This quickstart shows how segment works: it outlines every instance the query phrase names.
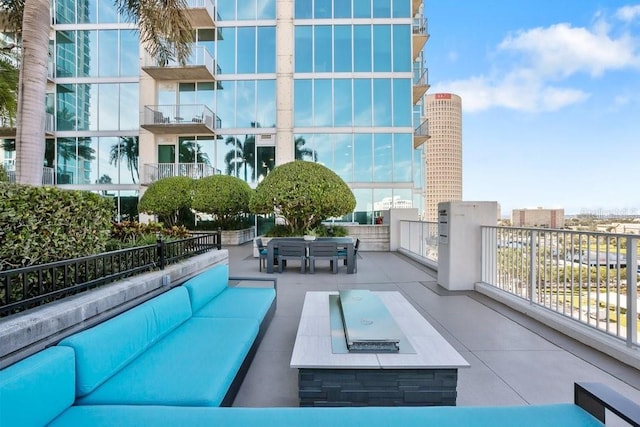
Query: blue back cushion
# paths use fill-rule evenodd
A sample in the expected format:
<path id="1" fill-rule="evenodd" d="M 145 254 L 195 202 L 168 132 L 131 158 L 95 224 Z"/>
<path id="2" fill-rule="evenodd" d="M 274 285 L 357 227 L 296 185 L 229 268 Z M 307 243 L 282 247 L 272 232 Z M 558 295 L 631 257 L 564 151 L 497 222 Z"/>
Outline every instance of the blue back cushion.
<path id="1" fill-rule="evenodd" d="M 0 371 L 0 426 L 41 426 L 47 424 L 73 404 L 75 397 L 75 377 L 74 354 L 72 349 L 64 347 L 50 347 Z"/>
<path id="2" fill-rule="evenodd" d="M 224 264 L 220 264 L 209 269 L 186 281 L 183 285 L 188 291 L 191 300 L 192 310 L 195 313 L 227 288 L 229 275 L 228 270 L 228 265 Z"/>
<path id="3" fill-rule="evenodd" d="M 76 355 L 76 395 L 83 396 L 90 393 L 141 354 L 150 346 L 191 317 L 191 308 L 188 293 L 184 288 L 177 287 L 94 327 L 71 336 L 60 342 L 59 346 L 68 346 L 74 348 Z"/>

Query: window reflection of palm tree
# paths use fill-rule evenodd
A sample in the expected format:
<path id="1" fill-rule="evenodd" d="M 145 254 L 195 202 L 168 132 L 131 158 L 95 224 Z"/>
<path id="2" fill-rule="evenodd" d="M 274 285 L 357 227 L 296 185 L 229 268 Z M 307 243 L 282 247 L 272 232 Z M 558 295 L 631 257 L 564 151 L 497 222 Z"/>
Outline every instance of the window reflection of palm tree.
<path id="1" fill-rule="evenodd" d="M 111 146 L 110 153 L 109 164 L 116 165 L 120 161 L 126 162 L 126 166 L 130 171 L 133 183 L 136 184 L 136 177 L 139 177 L 138 163 L 139 153 L 138 137 L 120 137 L 119 142 Z"/>
<path id="2" fill-rule="evenodd" d="M 202 151 L 202 146 L 194 141 L 191 141 L 191 144 L 179 144 L 179 150 L 178 154 L 179 158 L 179 163 L 202 163 L 206 165 L 211 165 L 209 157 L 206 153 Z"/>
<path id="3" fill-rule="evenodd" d="M 0 47 L 0 74 L 3 78 L 0 81 L 0 127 L 13 127 L 17 106 L 18 74 L 18 69 L 15 64 L 15 56 L 11 51 L 15 46 L 15 44 Z"/>
<path id="4" fill-rule="evenodd" d="M 247 182 L 247 167 L 251 167 L 251 180 L 254 181 L 256 177 L 255 164 L 255 135 L 245 135 L 244 142 L 240 142 L 235 136 L 228 136 L 224 144 L 234 146 L 225 156 L 226 170 L 226 174 L 231 175 L 235 172 L 235 176 L 239 177 L 240 166 L 244 168 L 244 181 Z M 250 124 L 251 128 L 260 128 L 261 126 L 259 122 L 251 122 Z"/>
<path id="5" fill-rule="evenodd" d="M 297 137 L 294 142 L 294 158 L 297 160 L 305 160 L 305 158 L 310 158 L 314 161 L 317 161 L 317 153 L 315 150 L 305 147 L 306 141 L 303 137 Z"/>
<path id="6" fill-rule="evenodd" d="M 251 167 L 252 171 L 252 181 L 255 177 L 255 171 L 253 166 L 255 161 L 255 136 L 245 136 L 244 142 L 239 141 L 235 136 L 228 136 L 224 144 L 234 146 L 225 156 L 226 170 L 226 174 L 239 177 L 241 167 L 244 168 L 244 181 L 247 182 L 247 167 Z"/>

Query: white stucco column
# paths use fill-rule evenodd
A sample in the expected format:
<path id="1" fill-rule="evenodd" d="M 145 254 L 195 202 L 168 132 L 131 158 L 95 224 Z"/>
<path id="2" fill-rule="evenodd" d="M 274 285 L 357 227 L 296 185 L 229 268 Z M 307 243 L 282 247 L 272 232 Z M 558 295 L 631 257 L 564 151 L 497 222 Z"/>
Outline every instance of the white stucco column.
<path id="1" fill-rule="evenodd" d="M 294 11 L 293 0 L 277 0 L 276 7 L 277 15 L 276 38 L 276 166 L 294 160 L 293 109 L 293 56 L 294 32 L 293 15 Z"/>
<path id="2" fill-rule="evenodd" d="M 497 202 L 477 202 L 456 201 L 452 202 L 442 202 L 438 204 L 438 239 L 438 284 L 451 291 L 466 290 L 473 290 L 476 283 L 481 281 L 481 261 L 482 257 L 481 236 L 481 226 L 495 226 L 497 222 Z"/>

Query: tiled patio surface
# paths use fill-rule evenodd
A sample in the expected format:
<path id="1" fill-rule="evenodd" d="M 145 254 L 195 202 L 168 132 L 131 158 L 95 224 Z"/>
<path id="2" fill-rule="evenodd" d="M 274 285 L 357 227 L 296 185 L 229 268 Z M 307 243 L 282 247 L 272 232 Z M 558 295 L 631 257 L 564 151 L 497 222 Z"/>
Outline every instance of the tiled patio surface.
<path id="1" fill-rule="evenodd" d="M 332 274 L 326 261 L 318 264 L 315 275 L 299 273 L 299 264 L 290 260 L 290 268 L 281 274 L 273 274 L 278 280 L 277 310 L 233 406 L 258 407 L 297 406 L 297 370 L 289 367 L 290 360 L 305 292 L 320 290 L 362 289 L 399 291 L 463 356 L 471 364 L 471 368 L 459 370 L 457 405 L 510 405 L 573 402 L 573 383 L 579 381 L 602 382 L 640 403 L 640 371 L 619 362 L 473 291 L 451 293 L 437 285 L 436 273 L 395 252 L 359 252 L 358 274 L 348 275 L 344 266 L 337 275 Z M 247 244 L 237 247 L 228 247 L 230 259 L 230 275 L 235 276 L 272 276 L 258 270 L 258 259 L 252 257 L 251 246 Z"/>

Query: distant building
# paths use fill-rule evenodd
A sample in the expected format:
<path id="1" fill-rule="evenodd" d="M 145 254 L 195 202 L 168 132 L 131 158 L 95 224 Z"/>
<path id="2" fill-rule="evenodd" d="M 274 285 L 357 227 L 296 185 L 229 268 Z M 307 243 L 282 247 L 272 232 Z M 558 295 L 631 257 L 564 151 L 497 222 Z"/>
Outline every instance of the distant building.
<path id="1" fill-rule="evenodd" d="M 564 214 L 564 209 L 544 209 L 540 207 L 535 209 L 516 209 L 512 210 L 512 226 L 517 227 L 532 227 L 555 228 L 564 228 L 565 221 Z"/>
<path id="2" fill-rule="evenodd" d="M 426 164 L 425 172 L 426 178 L 426 202 L 425 211 L 426 221 L 435 222 L 438 217 L 438 202 L 462 201 L 462 112 L 460 96 L 449 93 L 437 93 L 425 96 L 425 110 L 429 125 L 429 132 L 430 138 L 425 142 Z"/>

